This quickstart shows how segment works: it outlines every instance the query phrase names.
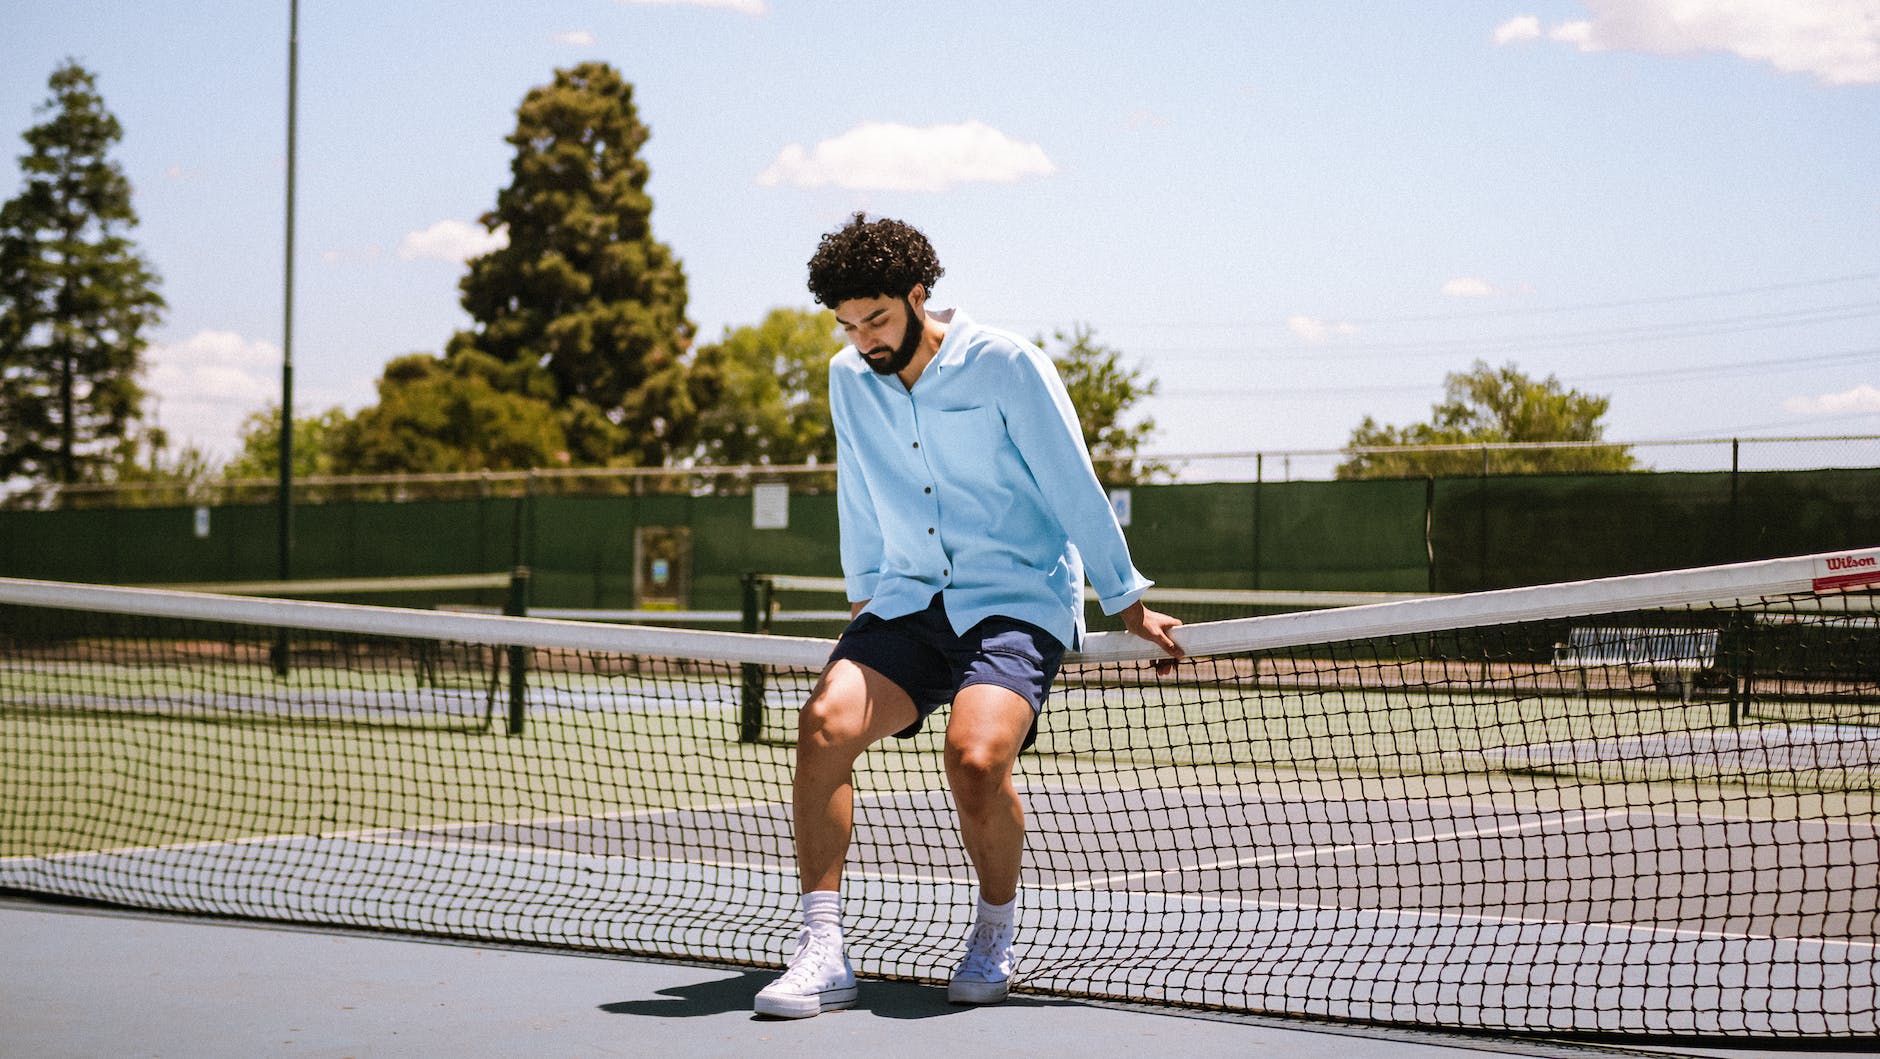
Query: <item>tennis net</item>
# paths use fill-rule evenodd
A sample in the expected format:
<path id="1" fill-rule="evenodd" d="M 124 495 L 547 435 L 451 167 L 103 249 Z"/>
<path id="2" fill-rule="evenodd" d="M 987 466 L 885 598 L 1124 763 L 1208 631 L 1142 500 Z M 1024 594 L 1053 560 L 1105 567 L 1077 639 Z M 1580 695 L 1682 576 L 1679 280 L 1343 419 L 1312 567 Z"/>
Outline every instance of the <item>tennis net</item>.
<path id="1" fill-rule="evenodd" d="M 1180 633 L 1192 659 L 1158 676 L 1148 646 L 1116 633 L 1092 634 L 1067 664 L 1017 778 L 1029 812 L 1021 948 L 1023 986 L 1063 994 L 1335 1019 L 1560 1034 L 1872 1039 L 1880 1035 L 1880 611 L 1880 549 L 1193 625 Z M 788 788 L 794 721 L 831 641 L 0 579 L 0 888 L 158 909 L 743 964 L 779 965 L 797 931 Z M 958 956 L 974 892 L 945 791 L 939 725 L 863 755 L 846 894 L 850 955 L 863 976 L 943 980 Z M 296 662 L 284 676 L 270 662 L 283 633 Z"/>
<path id="2" fill-rule="evenodd" d="M 1141 597 L 1146 604 L 1187 623 L 1213 622 L 1262 615 L 1424 598 L 1432 594 L 1379 592 L 1184 588 L 1157 586 L 1147 589 Z M 798 635 L 838 633 L 849 617 L 845 580 L 835 577 L 756 573 L 744 577 L 744 631 L 783 631 Z M 1095 593 L 1086 588 L 1084 602 L 1086 628 L 1093 632 L 1116 631 L 1123 627 L 1119 617 L 1102 613 Z M 534 615 L 608 619 L 609 612 L 530 610 Z M 735 616 L 726 614 L 713 616 L 724 620 Z"/>

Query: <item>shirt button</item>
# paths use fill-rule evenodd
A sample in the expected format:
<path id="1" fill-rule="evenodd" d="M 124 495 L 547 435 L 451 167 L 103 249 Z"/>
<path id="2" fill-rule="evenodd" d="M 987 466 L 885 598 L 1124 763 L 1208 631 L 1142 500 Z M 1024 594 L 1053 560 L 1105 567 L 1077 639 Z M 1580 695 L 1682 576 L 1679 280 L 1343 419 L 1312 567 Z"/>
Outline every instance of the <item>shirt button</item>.
<path id="1" fill-rule="evenodd" d="M 935 528 L 931 527 L 927 530 L 929 535 L 935 534 Z"/>
<path id="2" fill-rule="evenodd" d="M 950 569 L 942 569 L 943 576 L 950 576 Z"/>
<path id="3" fill-rule="evenodd" d="M 931 486 L 924 488 L 924 493 L 931 494 L 933 490 Z"/>
<path id="4" fill-rule="evenodd" d="M 914 441 L 912 445 L 913 448 L 918 449 L 920 446 L 918 441 Z"/>

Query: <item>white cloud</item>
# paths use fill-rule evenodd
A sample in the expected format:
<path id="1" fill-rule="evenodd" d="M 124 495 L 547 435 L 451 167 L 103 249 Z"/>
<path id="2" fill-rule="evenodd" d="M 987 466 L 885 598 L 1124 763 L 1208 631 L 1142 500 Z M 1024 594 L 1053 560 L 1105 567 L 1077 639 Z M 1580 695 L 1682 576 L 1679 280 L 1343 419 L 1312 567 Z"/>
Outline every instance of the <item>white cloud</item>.
<path id="1" fill-rule="evenodd" d="M 768 14 L 768 6 L 765 0 L 616 0 L 624 6 L 636 5 L 663 6 L 691 6 L 727 10 L 754 17 L 760 17 Z"/>
<path id="2" fill-rule="evenodd" d="M 1597 45 L 1592 23 L 1582 20 L 1559 23 L 1549 29 L 1547 35 L 1549 39 L 1556 42 L 1574 45 L 1583 52 L 1606 50 Z"/>
<path id="3" fill-rule="evenodd" d="M 596 37 L 593 32 L 586 30 L 577 30 L 554 34 L 551 38 L 552 43 L 561 45 L 579 47 L 592 47 L 596 42 Z"/>
<path id="4" fill-rule="evenodd" d="M 1525 283 L 1511 284 L 1495 284 L 1484 278 L 1475 276 L 1459 276 L 1447 280 L 1440 289 L 1441 294 L 1447 297 L 1476 299 L 1527 296 L 1535 293 L 1533 286 Z"/>
<path id="5" fill-rule="evenodd" d="M 1511 19 L 1496 27 L 1493 34 L 1493 42 L 1498 45 L 1537 40 L 1541 35 L 1540 21 L 1537 16 L 1527 15 Z"/>
<path id="6" fill-rule="evenodd" d="M 227 457 L 236 453 L 240 424 L 247 415 L 279 400 L 282 357 L 280 348 L 272 343 L 249 339 L 230 331 L 204 330 L 179 343 L 153 344 L 147 350 L 144 383 L 154 399 L 155 420 L 169 433 L 173 450 L 191 442 L 214 456 Z"/>
<path id="7" fill-rule="evenodd" d="M 1321 344 L 1333 337 L 1348 336 L 1357 332 L 1356 326 L 1346 322 L 1331 322 L 1303 315 L 1295 315 L 1288 318 L 1287 327 L 1296 336 L 1310 344 Z"/>
<path id="8" fill-rule="evenodd" d="M 408 233 L 401 240 L 398 251 L 399 257 L 406 260 L 431 259 L 457 264 L 506 246 L 508 242 L 505 228 L 499 228 L 494 232 L 487 232 L 479 225 L 453 220 L 442 220 L 422 230 Z"/>
<path id="9" fill-rule="evenodd" d="M 1497 289 L 1486 280 L 1478 277 L 1458 277 L 1449 280 L 1442 285 L 1441 292 L 1444 296 L 1459 298 L 1482 298 L 1491 297 L 1498 293 Z"/>
<path id="10" fill-rule="evenodd" d="M 918 128 L 894 123 L 868 122 L 808 149 L 792 143 L 756 178 L 759 185 L 814 188 L 832 185 L 852 190 L 943 191 L 964 183 L 1010 183 L 1024 178 L 1051 175 L 1057 170 L 1040 145 L 1015 140 L 981 122 L 967 122 Z"/>
<path id="11" fill-rule="evenodd" d="M 1791 413 L 1807 415 L 1862 414 L 1875 413 L 1880 415 L 1880 389 L 1868 384 L 1862 384 L 1848 390 L 1809 397 L 1793 397 L 1784 402 L 1783 408 Z"/>
<path id="12" fill-rule="evenodd" d="M 1548 39 L 1574 46 L 1584 52 L 1627 51 L 1666 56 L 1702 52 L 1722 52 L 1769 65 L 1785 73 L 1807 73 L 1826 85 L 1880 85 L 1880 0 L 1583 0 L 1591 18 L 1558 23 L 1547 30 Z M 1504 22 L 1495 32 L 1496 44 L 1532 39 L 1540 27 L 1536 16 L 1524 16 Z"/>

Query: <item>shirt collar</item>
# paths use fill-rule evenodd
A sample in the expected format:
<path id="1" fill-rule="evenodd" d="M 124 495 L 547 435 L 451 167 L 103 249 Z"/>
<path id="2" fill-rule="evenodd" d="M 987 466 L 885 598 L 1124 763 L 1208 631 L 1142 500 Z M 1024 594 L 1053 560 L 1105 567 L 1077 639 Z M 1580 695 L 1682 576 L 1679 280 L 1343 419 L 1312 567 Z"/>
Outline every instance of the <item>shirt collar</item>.
<path id="1" fill-rule="evenodd" d="M 973 321 L 962 311 L 955 307 L 928 313 L 929 316 L 947 325 L 947 333 L 940 346 L 916 383 L 917 390 L 927 378 L 927 373 L 944 366 L 951 367 L 963 362 L 968 344 L 968 333 L 976 328 Z M 878 383 L 893 383 L 894 389 L 904 394 L 908 393 L 895 375 L 881 375 L 870 370 L 866 360 L 856 353 L 863 370 L 859 373 L 871 377 Z"/>
<path id="2" fill-rule="evenodd" d="M 930 370 L 936 366 L 957 364 L 963 359 L 968 343 L 968 333 L 974 329 L 973 321 L 962 311 L 955 307 L 928 314 L 946 325 L 948 330 L 940 348 L 936 352 L 934 359 L 928 366 Z"/>

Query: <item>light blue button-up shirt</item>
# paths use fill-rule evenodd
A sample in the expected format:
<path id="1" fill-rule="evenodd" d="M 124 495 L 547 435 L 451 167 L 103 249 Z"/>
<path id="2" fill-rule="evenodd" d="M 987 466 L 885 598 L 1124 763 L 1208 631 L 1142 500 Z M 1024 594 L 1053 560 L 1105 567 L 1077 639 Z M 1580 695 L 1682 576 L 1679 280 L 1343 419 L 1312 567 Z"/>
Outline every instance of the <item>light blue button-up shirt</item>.
<path id="1" fill-rule="evenodd" d="M 1087 574 L 1105 613 L 1114 614 L 1131 605 L 1151 583 L 1132 566 L 1125 537 L 1087 455 L 1075 410 L 1052 363 L 1038 347 L 1009 333 L 976 325 L 961 312 L 953 311 L 944 340 L 910 392 L 895 375 L 877 375 L 854 347 L 844 348 L 830 363 L 830 400 L 837 441 L 840 552 L 850 601 L 868 600 L 867 611 L 888 619 L 922 610 L 942 591 L 951 624 L 960 633 L 995 614 L 1035 624 L 1073 648 L 1082 637 L 1082 585 Z"/>

